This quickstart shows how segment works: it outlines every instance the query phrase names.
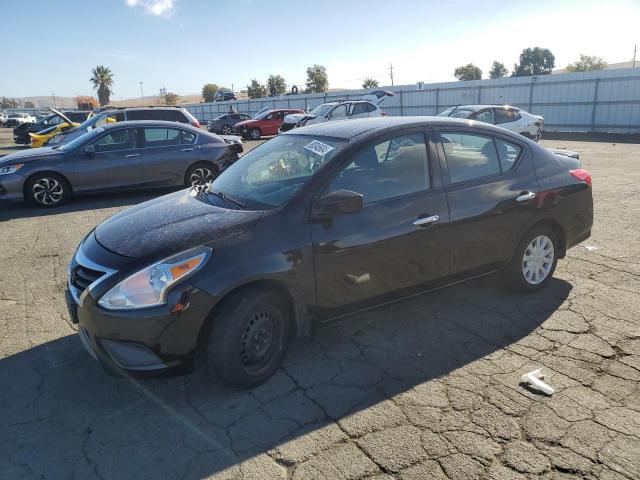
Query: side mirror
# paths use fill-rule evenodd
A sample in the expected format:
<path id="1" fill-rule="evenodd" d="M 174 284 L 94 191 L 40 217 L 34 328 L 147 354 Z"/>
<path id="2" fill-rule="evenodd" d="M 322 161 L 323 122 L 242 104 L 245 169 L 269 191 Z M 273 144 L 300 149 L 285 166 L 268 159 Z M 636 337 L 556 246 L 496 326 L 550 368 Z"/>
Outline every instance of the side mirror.
<path id="1" fill-rule="evenodd" d="M 84 151 L 86 155 L 93 157 L 95 155 L 96 151 L 94 146 L 90 145 L 90 146 L 85 147 Z"/>
<path id="2" fill-rule="evenodd" d="M 312 208 L 311 219 L 321 219 L 341 214 L 357 213 L 361 211 L 363 206 L 363 195 L 352 191 L 341 189 L 329 193 L 323 196 L 315 202 Z"/>

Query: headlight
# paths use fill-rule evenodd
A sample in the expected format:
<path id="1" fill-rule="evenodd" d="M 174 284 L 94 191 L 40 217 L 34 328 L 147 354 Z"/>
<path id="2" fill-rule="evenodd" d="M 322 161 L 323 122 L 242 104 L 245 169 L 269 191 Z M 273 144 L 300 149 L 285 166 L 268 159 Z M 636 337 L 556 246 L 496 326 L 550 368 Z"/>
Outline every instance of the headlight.
<path id="1" fill-rule="evenodd" d="M 205 265 L 211 254 L 211 249 L 207 247 L 199 247 L 168 258 L 143 269 L 123 280 L 102 296 L 98 303 L 101 307 L 111 310 L 120 310 L 145 308 L 164 304 L 167 290 L 176 283 L 189 277 Z"/>
<path id="2" fill-rule="evenodd" d="M 24 166 L 24 164 L 13 164 L 15 165 L 3 166 L 5 167 L 0 167 L 0 175 L 6 175 L 14 173 Z"/>

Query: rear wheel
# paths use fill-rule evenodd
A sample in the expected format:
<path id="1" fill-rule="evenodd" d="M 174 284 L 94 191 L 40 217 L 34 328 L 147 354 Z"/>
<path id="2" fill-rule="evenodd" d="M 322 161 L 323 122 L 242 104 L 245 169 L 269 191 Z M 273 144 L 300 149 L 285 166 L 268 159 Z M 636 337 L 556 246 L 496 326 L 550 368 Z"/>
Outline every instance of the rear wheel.
<path id="1" fill-rule="evenodd" d="M 201 162 L 193 165 L 189 168 L 185 176 L 185 182 L 186 186 L 191 187 L 198 185 L 204 185 L 215 179 L 218 175 L 218 168 L 208 163 Z"/>
<path id="2" fill-rule="evenodd" d="M 557 237 L 554 231 L 546 226 L 539 226 L 532 229 L 523 237 L 512 260 L 505 271 L 505 279 L 510 287 L 516 290 L 524 292 L 534 292 L 544 287 L 552 277 L 557 264 L 557 256 L 559 251 Z"/>
<path id="3" fill-rule="evenodd" d="M 232 134 L 232 127 L 229 125 L 223 125 L 221 129 L 221 133 L 225 135 L 229 135 Z"/>
<path id="4" fill-rule="evenodd" d="M 208 336 L 206 360 L 210 376 L 219 378 L 228 385 L 243 388 L 252 388 L 266 381 L 278 368 L 286 352 L 291 334 L 291 310 L 285 298 L 276 291 L 259 287 L 246 287 L 228 297 L 213 319 L 213 324 Z"/>
<path id="5" fill-rule="evenodd" d="M 63 204 L 71 195 L 71 189 L 66 179 L 59 174 L 43 172 L 35 175 L 28 179 L 25 185 L 25 196 L 27 201 L 34 205 L 45 208 L 54 207 Z"/>
<path id="6" fill-rule="evenodd" d="M 255 128 L 250 130 L 250 138 L 253 140 L 259 140 L 261 137 L 261 133 L 259 129 Z"/>

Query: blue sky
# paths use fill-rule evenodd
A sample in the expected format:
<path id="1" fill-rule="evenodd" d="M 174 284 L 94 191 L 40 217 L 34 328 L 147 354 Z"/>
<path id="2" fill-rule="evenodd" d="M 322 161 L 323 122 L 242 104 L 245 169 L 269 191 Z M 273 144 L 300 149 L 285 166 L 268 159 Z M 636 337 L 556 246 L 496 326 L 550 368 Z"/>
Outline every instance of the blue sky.
<path id="1" fill-rule="evenodd" d="M 377 1 L 325 0 L 321 1 L 197 0 L 79 0 L 51 1 L 31 0 L 27 3 L 12 1 L 3 3 L 2 42 L 0 49 L 0 95 L 11 96 L 51 95 L 70 96 L 92 93 L 89 80 L 91 68 L 99 64 L 109 66 L 115 74 L 114 100 L 139 96 L 141 80 L 146 94 L 156 94 L 161 87 L 179 94 L 197 93 L 206 82 L 242 89 L 254 77 L 263 82 L 271 74 L 282 74 L 289 83 L 304 83 L 306 67 L 318 62 L 327 67 L 331 88 L 358 88 L 366 76 L 376 77 L 382 85 L 389 84 L 388 67 L 393 61 L 396 84 L 453 80 L 454 67 L 474 61 L 487 74 L 492 60 L 499 60 L 511 69 L 523 47 L 546 46 L 555 53 L 557 69 L 575 60 L 579 53 L 601 55 L 611 63 L 631 60 L 634 43 L 640 43 L 640 0 L 576 1 L 521 0 L 517 1 L 466 0 L 438 1 L 416 0 Z"/>

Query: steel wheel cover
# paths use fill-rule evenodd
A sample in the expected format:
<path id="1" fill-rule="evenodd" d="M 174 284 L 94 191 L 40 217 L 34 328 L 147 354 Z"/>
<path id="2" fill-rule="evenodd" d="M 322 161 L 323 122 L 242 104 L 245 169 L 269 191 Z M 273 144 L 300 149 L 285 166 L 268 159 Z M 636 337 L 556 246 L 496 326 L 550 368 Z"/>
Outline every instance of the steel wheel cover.
<path id="1" fill-rule="evenodd" d="M 64 195 L 64 189 L 61 183 L 54 178 L 41 178 L 32 187 L 33 198 L 39 203 L 45 205 L 52 205 L 61 201 Z"/>
<path id="2" fill-rule="evenodd" d="M 539 235 L 532 240 L 525 249 L 522 260 L 522 273 L 526 282 L 532 285 L 537 285 L 541 283 L 548 277 L 553 265 L 555 253 L 553 243 L 550 238 L 544 235 Z"/>

